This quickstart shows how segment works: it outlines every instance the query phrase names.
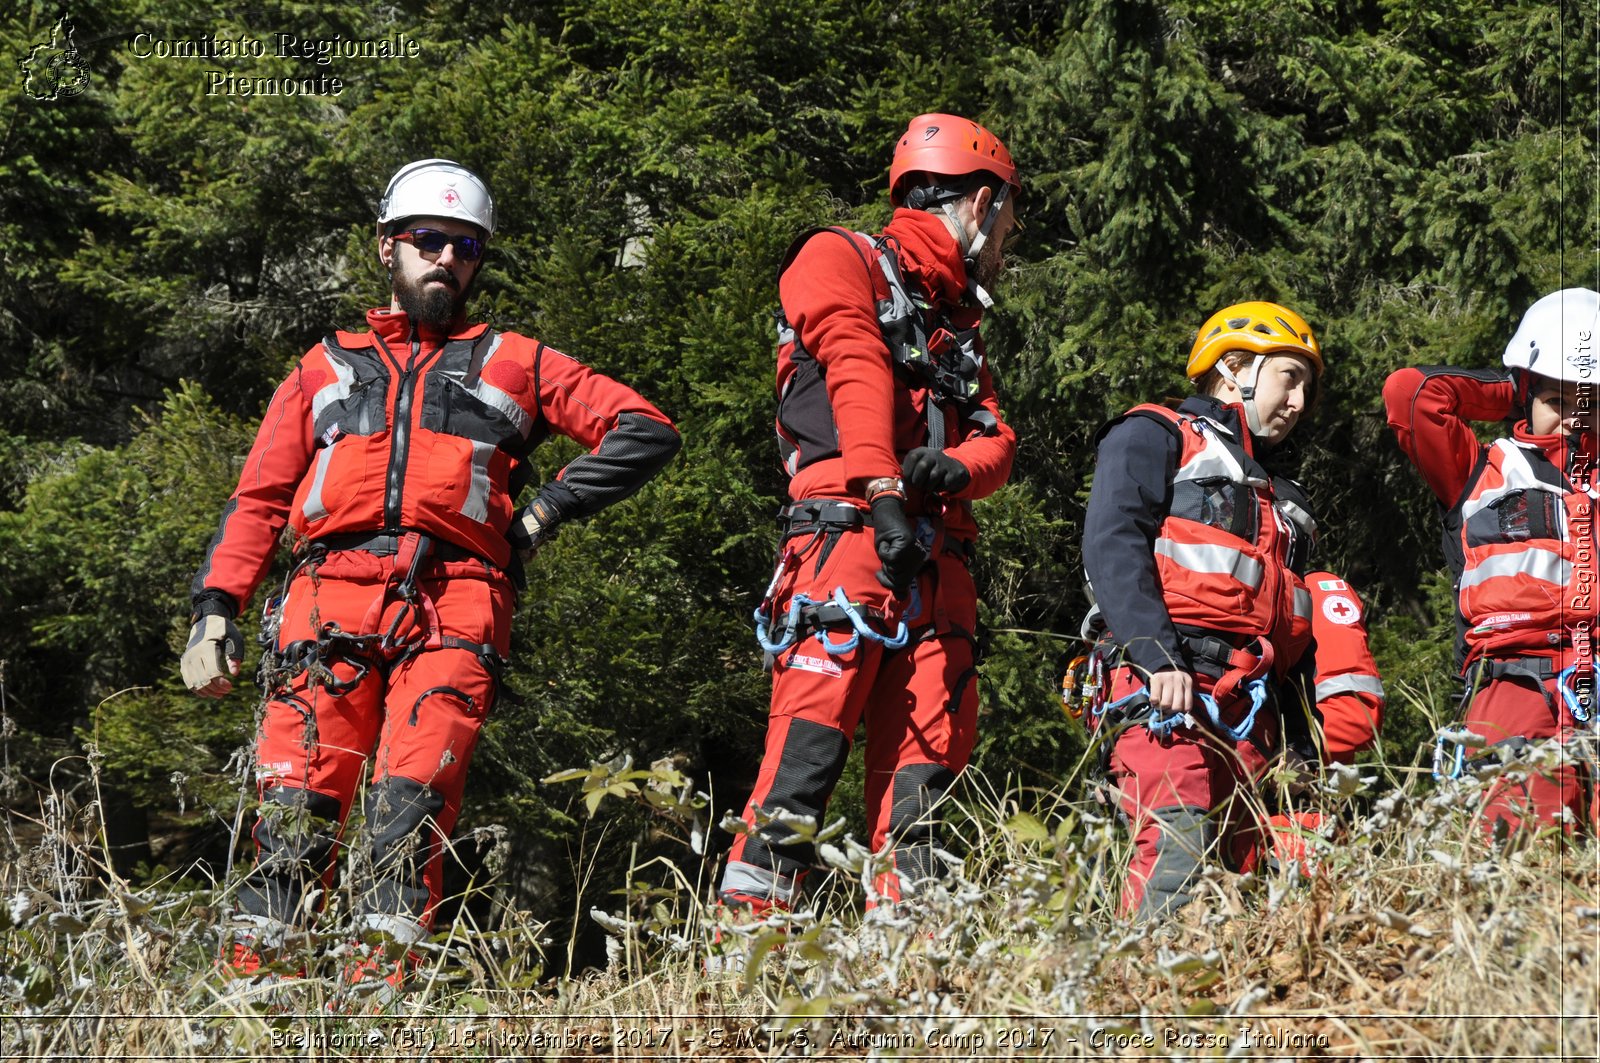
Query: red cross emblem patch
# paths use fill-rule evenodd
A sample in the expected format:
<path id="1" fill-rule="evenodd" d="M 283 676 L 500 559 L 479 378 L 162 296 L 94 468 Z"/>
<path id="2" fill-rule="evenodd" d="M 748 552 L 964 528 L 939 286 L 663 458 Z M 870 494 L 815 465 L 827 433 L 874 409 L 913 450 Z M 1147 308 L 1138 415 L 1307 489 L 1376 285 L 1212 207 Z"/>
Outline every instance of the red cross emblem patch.
<path id="1" fill-rule="evenodd" d="M 1359 606 L 1350 598 L 1343 595 L 1334 594 L 1327 597 L 1322 604 L 1322 612 L 1327 619 L 1335 624 L 1348 625 L 1356 623 L 1360 618 Z"/>
<path id="2" fill-rule="evenodd" d="M 456 206 L 460 200 L 459 194 L 452 188 L 446 188 L 441 193 L 440 197 L 441 201 L 445 206 L 452 207 Z"/>

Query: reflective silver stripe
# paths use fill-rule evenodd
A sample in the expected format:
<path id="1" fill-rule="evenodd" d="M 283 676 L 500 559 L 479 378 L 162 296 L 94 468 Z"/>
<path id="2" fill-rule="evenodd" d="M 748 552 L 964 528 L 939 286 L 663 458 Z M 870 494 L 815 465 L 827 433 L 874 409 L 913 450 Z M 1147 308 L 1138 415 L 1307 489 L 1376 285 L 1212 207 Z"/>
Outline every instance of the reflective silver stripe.
<path id="1" fill-rule="evenodd" d="M 1154 545 L 1154 552 L 1171 560 L 1182 567 L 1198 573 L 1228 575 L 1253 589 L 1259 589 L 1264 575 L 1264 567 L 1261 562 L 1249 557 L 1237 549 L 1222 545 L 1181 543 L 1165 538 L 1159 538 Z"/>
<path id="2" fill-rule="evenodd" d="M 324 356 L 334 370 L 336 378 L 334 382 L 324 386 L 315 393 L 311 401 L 313 423 L 321 416 L 322 412 L 330 403 L 348 398 L 352 391 L 356 378 L 350 366 L 324 347 Z"/>
<path id="3" fill-rule="evenodd" d="M 1293 611 L 1296 617 L 1310 619 L 1312 615 L 1312 598 L 1310 593 L 1306 588 L 1296 587 L 1294 591 Z"/>
<path id="4" fill-rule="evenodd" d="M 510 420 L 524 439 L 528 436 L 534 421 L 514 398 L 498 387 L 486 381 L 481 374 L 469 390 L 472 395 L 500 412 Z M 502 336 L 498 333 L 491 343 L 484 360 L 485 364 L 492 358 L 501 342 Z"/>
<path id="5" fill-rule="evenodd" d="M 1317 527 L 1314 517 L 1306 510 L 1294 502 L 1286 499 L 1278 499 L 1274 504 L 1280 513 L 1297 528 L 1308 535 L 1315 536 Z"/>
<path id="6" fill-rule="evenodd" d="M 1469 566 L 1461 577 L 1460 587 L 1462 591 L 1494 578 L 1522 575 L 1564 587 L 1571 578 L 1572 564 L 1554 551 L 1525 547 L 1514 552 L 1495 554 Z"/>
<path id="7" fill-rule="evenodd" d="M 334 448 L 339 444 L 335 443 L 322 449 L 318 455 L 313 481 L 302 507 L 302 512 L 307 522 L 318 520 L 328 515 L 322 499 L 322 491 Z"/>
<path id="8" fill-rule="evenodd" d="M 785 876 L 771 870 L 741 861 L 730 861 L 726 867 L 719 891 L 723 893 L 737 893 L 779 902 L 785 905 L 792 905 L 797 891 L 796 879 L 792 876 Z"/>
<path id="9" fill-rule="evenodd" d="M 1385 692 L 1381 681 L 1377 676 L 1356 674 L 1332 677 L 1318 682 L 1315 688 L 1315 696 L 1318 702 L 1333 696 L 1349 692 L 1372 694 L 1381 700 L 1385 698 Z"/>
<path id="10" fill-rule="evenodd" d="M 1186 422 L 1198 426 L 1203 441 L 1202 450 L 1179 468 L 1174 477 L 1175 482 L 1218 478 L 1255 487 L 1265 487 L 1267 481 L 1258 477 L 1249 477 L 1231 450 L 1225 445 L 1211 422 L 1203 420 Z"/>
<path id="11" fill-rule="evenodd" d="M 494 444 L 472 440 L 472 457 L 469 489 L 461 508 L 462 515 L 479 523 L 487 523 L 488 517 L 487 504 L 490 492 L 488 466 L 497 449 Z"/>
<path id="12" fill-rule="evenodd" d="M 1492 449 L 1500 455 L 1498 466 L 1503 483 L 1463 503 L 1462 510 L 1462 521 L 1468 521 L 1475 515 L 1515 491 L 1540 490 L 1562 496 L 1566 493 L 1560 488 L 1544 482 L 1537 477 L 1522 447 L 1510 440 L 1502 439 L 1496 441 Z"/>

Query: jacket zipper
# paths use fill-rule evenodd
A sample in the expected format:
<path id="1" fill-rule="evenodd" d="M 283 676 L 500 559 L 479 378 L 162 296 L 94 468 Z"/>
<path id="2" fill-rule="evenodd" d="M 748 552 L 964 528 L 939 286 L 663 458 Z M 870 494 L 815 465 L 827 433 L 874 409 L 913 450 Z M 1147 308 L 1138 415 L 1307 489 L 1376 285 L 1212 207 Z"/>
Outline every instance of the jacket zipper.
<path id="1" fill-rule="evenodd" d="M 395 533 L 401 532 L 401 513 L 404 476 L 409 450 L 409 421 L 421 345 L 420 334 L 412 323 L 410 335 L 411 356 L 402 374 L 396 399 L 393 440 L 385 494 L 385 527 Z"/>

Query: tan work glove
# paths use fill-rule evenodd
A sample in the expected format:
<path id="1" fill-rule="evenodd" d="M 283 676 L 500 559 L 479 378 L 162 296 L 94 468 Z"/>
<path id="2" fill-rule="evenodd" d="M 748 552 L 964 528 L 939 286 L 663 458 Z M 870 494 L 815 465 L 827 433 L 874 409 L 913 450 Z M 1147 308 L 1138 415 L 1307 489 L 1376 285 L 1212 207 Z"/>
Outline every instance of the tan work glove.
<path id="1" fill-rule="evenodd" d="M 197 695 L 210 698 L 221 697 L 231 691 L 233 684 L 230 677 L 238 675 L 243 658 L 244 640 L 233 619 L 233 612 L 227 603 L 214 599 L 204 599 L 197 604 L 187 645 L 180 662 L 182 677 L 187 687 Z"/>
<path id="2" fill-rule="evenodd" d="M 541 495 L 537 497 L 513 517 L 507 537 L 522 562 L 527 563 L 543 545 L 555 537 L 561 518 L 554 505 Z"/>

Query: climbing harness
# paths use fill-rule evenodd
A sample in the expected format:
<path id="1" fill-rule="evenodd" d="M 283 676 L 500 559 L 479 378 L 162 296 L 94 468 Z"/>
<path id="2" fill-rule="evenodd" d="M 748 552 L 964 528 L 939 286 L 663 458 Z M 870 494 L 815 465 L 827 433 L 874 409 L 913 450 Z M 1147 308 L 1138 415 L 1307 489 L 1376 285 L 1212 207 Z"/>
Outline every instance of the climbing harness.
<path id="1" fill-rule="evenodd" d="M 793 594 L 781 619 L 775 611 L 784 577 L 821 542 L 816 564 L 817 572 L 843 532 L 871 525 L 871 514 L 848 503 L 830 499 L 808 499 L 789 504 L 779 512 L 781 546 L 774 570 L 754 615 L 757 642 L 765 653 L 776 656 L 811 631 L 829 654 L 837 656 L 851 653 L 863 639 L 878 642 L 891 651 L 905 647 L 911 636 L 903 617 L 891 636 L 872 627 L 870 621 L 888 622 L 888 614 L 848 598 L 842 586 L 836 586 L 830 596 L 819 600 L 804 594 Z M 920 591 L 913 583 L 907 617 L 920 613 Z M 835 641 L 827 631 L 847 626 L 851 633 L 844 641 Z M 919 521 L 919 541 L 925 532 Z M 925 535 L 932 539 L 931 524 Z"/>
<path id="2" fill-rule="evenodd" d="M 1218 697 L 1205 693 L 1197 693 L 1196 700 L 1204 711 L 1201 717 L 1193 711 L 1178 713 L 1159 712 L 1151 706 L 1147 687 L 1143 686 L 1112 702 L 1091 703 L 1088 714 L 1090 727 L 1099 743 L 1098 769 L 1102 779 L 1109 774 L 1112 749 L 1118 736 L 1133 727 L 1142 726 L 1164 744 L 1180 729 L 1201 730 L 1207 725 L 1214 732 L 1234 743 L 1254 742 L 1260 745 L 1256 733 L 1260 713 L 1271 697 L 1267 676 L 1258 676 L 1241 684 L 1251 706 L 1237 725 L 1226 724 Z"/>
<path id="3" fill-rule="evenodd" d="M 757 641 L 765 652 L 776 655 L 789 648 L 807 631 L 813 631 L 816 639 L 829 654 L 838 656 L 852 653 L 863 638 L 880 643 L 886 650 L 899 650 L 910 641 L 907 622 L 902 618 L 894 635 L 886 635 L 872 628 L 863 612 L 878 614 L 859 603 L 850 601 L 839 585 L 830 599 L 818 602 L 803 594 L 792 595 L 786 615 L 775 637 L 769 637 L 770 595 L 754 613 Z M 844 642 L 835 642 L 828 634 L 829 629 L 847 623 L 853 632 Z M 920 592 L 913 583 L 909 613 L 913 615 L 920 611 Z"/>
<path id="4" fill-rule="evenodd" d="M 1149 707 L 1148 689 L 1141 688 L 1091 713 L 1092 718 L 1122 723 L 1129 727 L 1141 724 L 1156 737 L 1165 740 L 1182 727 L 1197 728 L 1201 722 L 1193 712 L 1175 713 L 1160 713 Z M 1234 742 L 1248 741 L 1253 737 L 1258 716 L 1269 697 L 1266 680 L 1259 677 L 1245 684 L 1251 707 L 1238 725 L 1230 725 L 1225 722 L 1217 699 L 1212 694 L 1199 693 L 1196 698 L 1205 711 L 1205 721 L 1220 734 Z"/>
<path id="5" fill-rule="evenodd" d="M 493 645 L 442 634 L 434 602 L 420 587 L 421 574 L 430 558 L 438 561 L 483 560 L 470 552 L 418 532 L 397 535 L 358 535 L 329 537 L 312 542 L 307 552 L 286 574 L 279 594 L 265 603 L 259 638 L 264 647 L 262 662 L 264 685 L 270 690 L 285 690 L 298 675 L 309 674 L 311 684 L 320 686 L 336 697 L 353 691 L 374 669 L 385 675 L 401 662 L 427 649 L 466 649 L 478 656 L 497 683 L 508 664 Z M 314 639 L 297 639 L 277 650 L 283 607 L 291 582 L 307 568 L 314 579 L 317 567 L 330 552 L 351 550 L 395 558 L 394 570 L 403 574 L 385 583 L 361 624 L 368 634 L 352 634 L 334 620 L 321 624 Z M 353 667 L 354 675 L 341 681 L 331 668 L 339 662 Z M 395 601 L 400 607 L 382 631 L 377 628 Z"/>
<path id="6" fill-rule="evenodd" d="M 1498 763 L 1495 758 L 1483 757 L 1468 761 L 1466 753 L 1467 742 L 1461 719 L 1472 700 L 1483 689 L 1484 682 L 1510 677 L 1524 678 L 1533 681 L 1553 710 L 1556 706 L 1544 684 L 1547 679 L 1554 678 L 1557 694 L 1573 720 L 1582 727 L 1581 733 L 1594 733 L 1596 716 L 1593 710 L 1594 680 L 1592 669 L 1586 664 L 1575 663 L 1557 671 L 1552 659 L 1541 657 L 1508 659 L 1479 658 L 1468 664 L 1463 677 L 1464 685 L 1456 720 L 1441 729 L 1435 736 L 1432 757 L 1432 775 L 1436 782 L 1454 781 L 1481 767 Z M 1526 744 L 1525 740 L 1514 737 L 1496 745 Z"/>

